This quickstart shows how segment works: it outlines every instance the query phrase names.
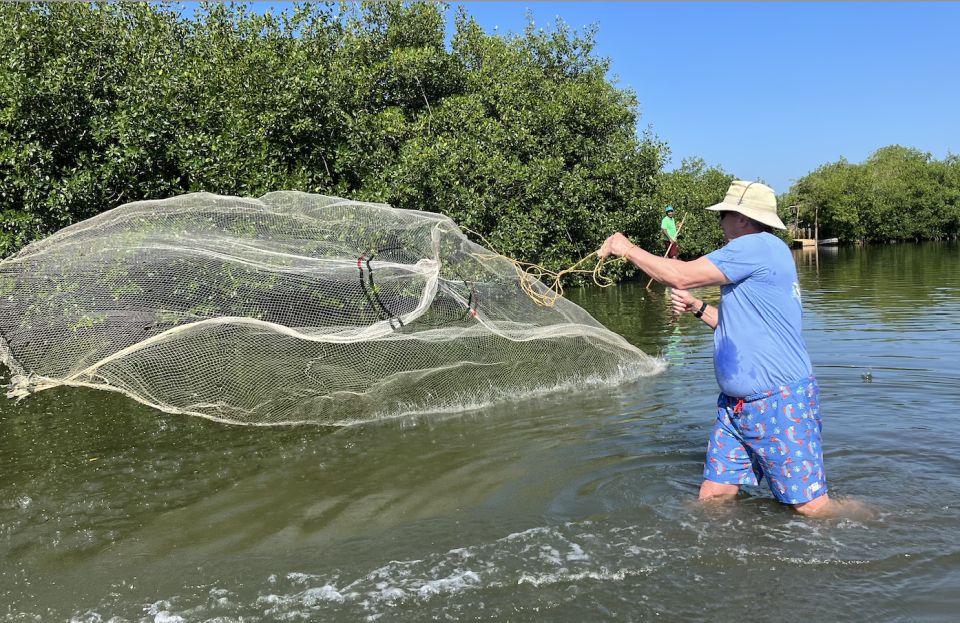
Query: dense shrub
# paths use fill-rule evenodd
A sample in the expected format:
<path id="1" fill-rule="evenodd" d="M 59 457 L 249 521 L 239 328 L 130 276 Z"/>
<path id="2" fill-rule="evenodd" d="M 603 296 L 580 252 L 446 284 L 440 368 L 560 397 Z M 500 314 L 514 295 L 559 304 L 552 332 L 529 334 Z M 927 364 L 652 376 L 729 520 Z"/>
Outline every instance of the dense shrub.
<path id="1" fill-rule="evenodd" d="M 396 207 L 441 212 L 487 237 L 501 253 L 562 268 L 595 249 L 607 234 L 619 229 L 656 243 L 647 217 L 660 209 L 653 204 L 666 147 L 649 133 L 638 137 L 636 96 L 606 80 L 608 61 L 595 57 L 593 31 L 578 35 L 562 24 L 507 37 L 488 35 L 461 9 L 450 45 L 446 42 L 444 6 L 430 4 L 306 5 L 281 14 L 258 15 L 241 5 L 205 4 L 199 15 L 187 17 L 165 5 L 130 3 L 0 4 L 0 253 L 9 254 L 31 240 L 125 202 L 198 191 L 255 196 L 272 190 L 293 189 L 392 203 Z"/>
<path id="2" fill-rule="evenodd" d="M 895 145 L 879 149 L 861 164 L 852 164 L 842 159 L 838 162 L 826 164 L 799 180 L 781 200 L 793 216 L 795 209 L 800 226 L 818 226 L 820 238 L 836 237 L 844 241 L 877 242 L 900 240 L 954 237 L 960 232 L 960 158 L 952 154 L 942 161 L 918 150 Z"/>

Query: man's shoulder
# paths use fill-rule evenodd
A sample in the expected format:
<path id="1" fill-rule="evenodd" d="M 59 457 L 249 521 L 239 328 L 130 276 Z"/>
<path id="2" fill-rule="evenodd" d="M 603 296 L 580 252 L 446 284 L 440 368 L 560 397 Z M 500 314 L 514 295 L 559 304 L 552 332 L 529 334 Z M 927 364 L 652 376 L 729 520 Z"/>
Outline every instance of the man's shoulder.
<path id="1" fill-rule="evenodd" d="M 773 258 L 779 257 L 783 251 L 792 260 L 789 249 L 781 240 L 772 234 L 764 233 L 743 235 L 728 241 L 724 246 L 705 255 L 711 262 L 718 266 L 730 262 L 734 262 L 742 266 L 753 266 L 757 269 L 770 264 Z"/>
<path id="2" fill-rule="evenodd" d="M 771 233 L 762 232 L 760 233 L 746 235 L 729 242 L 732 243 L 737 242 L 739 246 L 732 249 L 742 260 L 755 265 L 763 270 L 770 269 L 782 274 L 786 271 L 795 273 L 796 269 L 794 257 L 789 247 L 782 239 Z"/>
<path id="3" fill-rule="evenodd" d="M 776 255 L 786 259 L 793 263 L 793 257 L 789 246 L 780 238 L 774 234 L 768 232 L 764 232 L 756 236 L 768 251 L 772 255 Z"/>
<path id="4" fill-rule="evenodd" d="M 752 250 L 754 249 L 767 251 L 772 250 L 785 250 L 789 252 L 789 247 L 779 238 L 771 233 L 763 232 L 748 234 L 741 236 L 729 241 L 726 246 L 733 249 L 738 249 Z"/>

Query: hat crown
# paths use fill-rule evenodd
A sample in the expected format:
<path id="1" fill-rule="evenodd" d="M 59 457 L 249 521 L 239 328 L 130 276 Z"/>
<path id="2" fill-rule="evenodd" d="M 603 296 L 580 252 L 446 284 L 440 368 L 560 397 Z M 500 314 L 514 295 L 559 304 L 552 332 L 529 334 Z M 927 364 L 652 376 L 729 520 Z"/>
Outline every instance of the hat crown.
<path id="1" fill-rule="evenodd" d="M 705 208 L 714 211 L 731 211 L 740 213 L 761 223 L 780 229 L 787 229 L 777 214 L 777 205 L 775 192 L 772 188 L 759 182 L 753 182 L 742 180 L 736 180 L 731 183 L 722 203 Z"/>
<path id="2" fill-rule="evenodd" d="M 777 210 L 775 193 L 772 188 L 762 183 L 739 180 L 735 180 L 731 184 L 727 192 L 724 203 L 743 206 L 755 210 L 768 211 L 775 215 Z"/>

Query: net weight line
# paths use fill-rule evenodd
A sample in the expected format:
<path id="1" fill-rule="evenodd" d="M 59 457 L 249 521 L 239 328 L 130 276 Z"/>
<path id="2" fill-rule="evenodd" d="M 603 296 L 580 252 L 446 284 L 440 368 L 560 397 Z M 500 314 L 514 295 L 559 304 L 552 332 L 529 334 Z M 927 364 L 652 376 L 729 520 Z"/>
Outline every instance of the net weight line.
<path id="1" fill-rule="evenodd" d="M 403 322 L 397 314 L 393 314 L 386 306 L 380 297 L 373 278 L 373 269 L 370 263 L 375 255 L 375 251 L 370 251 L 369 254 L 362 254 L 357 260 L 357 265 L 360 275 L 360 284 L 369 304 L 377 313 L 381 320 L 387 320 L 391 328 L 395 330 L 403 326 Z M 365 283 L 363 265 L 366 265 L 367 271 L 367 279 Z M 398 322 L 398 326 L 394 326 L 394 321 Z"/>

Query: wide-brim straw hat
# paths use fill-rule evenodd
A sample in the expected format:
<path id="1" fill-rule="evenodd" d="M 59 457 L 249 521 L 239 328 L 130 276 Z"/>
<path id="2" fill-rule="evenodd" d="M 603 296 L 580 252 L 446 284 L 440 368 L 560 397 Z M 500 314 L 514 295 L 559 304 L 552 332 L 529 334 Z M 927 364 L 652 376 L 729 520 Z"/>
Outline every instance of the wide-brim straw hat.
<path id="1" fill-rule="evenodd" d="M 779 229 L 787 229 L 777 213 L 776 197 L 773 189 L 761 183 L 735 180 L 731 184 L 722 202 L 705 208 L 712 211 L 728 211 L 737 212 L 760 223 Z"/>

